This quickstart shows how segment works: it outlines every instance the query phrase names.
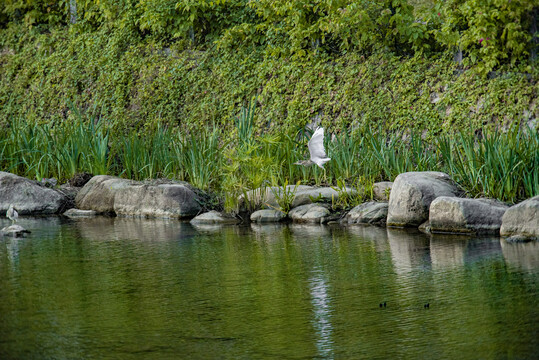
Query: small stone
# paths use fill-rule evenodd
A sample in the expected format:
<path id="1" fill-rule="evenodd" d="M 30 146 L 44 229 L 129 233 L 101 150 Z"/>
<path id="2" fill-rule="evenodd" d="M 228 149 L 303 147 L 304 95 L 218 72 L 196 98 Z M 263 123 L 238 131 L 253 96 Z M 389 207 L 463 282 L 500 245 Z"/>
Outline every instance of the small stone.
<path id="1" fill-rule="evenodd" d="M 240 220 L 230 215 L 221 213 L 217 211 L 212 210 L 212 211 L 207 212 L 197 216 L 190 221 L 191 224 L 236 224 L 240 222 Z"/>
<path id="2" fill-rule="evenodd" d="M 330 220 L 330 212 L 328 208 L 322 204 L 312 204 L 302 205 L 292 209 L 288 215 L 294 222 L 301 223 L 325 223 Z"/>
<path id="3" fill-rule="evenodd" d="M 250 218 L 252 222 L 265 223 L 279 222 L 280 221 L 286 218 L 286 214 L 283 212 L 278 210 L 268 209 L 264 209 L 262 210 L 258 210 L 251 214 Z"/>

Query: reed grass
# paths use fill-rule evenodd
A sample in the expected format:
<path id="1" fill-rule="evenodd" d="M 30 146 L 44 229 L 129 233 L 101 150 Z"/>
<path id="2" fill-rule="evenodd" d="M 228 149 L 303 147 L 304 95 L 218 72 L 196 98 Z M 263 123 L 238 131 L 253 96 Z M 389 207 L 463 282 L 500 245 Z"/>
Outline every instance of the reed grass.
<path id="1" fill-rule="evenodd" d="M 2 131 L 0 143 L 0 165 L 3 170 L 39 180 L 48 177 L 56 177 L 62 182 L 79 172 L 115 175 L 138 180 L 163 177 L 187 181 L 198 188 L 222 194 L 226 209 L 231 210 L 237 207 L 237 198 L 246 191 L 262 187 L 301 183 L 356 187 L 370 185 L 375 181 L 394 180 L 397 175 L 404 172 L 433 170 L 447 172 L 471 197 L 486 196 L 513 203 L 539 194 L 539 136 L 537 131 L 516 126 L 506 131 L 483 131 L 483 138 L 464 132 L 437 137 L 434 141 L 427 141 L 418 134 L 388 133 L 366 129 L 340 133 L 325 138 L 328 156 L 332 158 L 325 171 L 315 166 L 308 167 L 293 165 L 296 161 L 308 157 L 307 142 L 311 134 L 309 129 L 291 129 L 287 132 L 255 134 L 255 107 L 250 105 L 241 110 L 235 120 L 235 132 L 225 134 L 220 127 L 214 126 L 195 133 L 184 133 L 176 129 L 160 127 L 143 137 L 134 132 L 121 139 L 113 139 L 101 119 L 73 112 L 75 121 L 68 125 L 29 124 L 21 119 L 15 119 Z"/>

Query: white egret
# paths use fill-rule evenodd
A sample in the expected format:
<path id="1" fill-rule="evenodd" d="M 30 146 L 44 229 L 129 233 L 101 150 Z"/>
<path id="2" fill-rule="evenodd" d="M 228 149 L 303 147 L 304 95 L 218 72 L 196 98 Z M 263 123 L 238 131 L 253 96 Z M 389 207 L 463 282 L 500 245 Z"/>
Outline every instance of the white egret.
<path id="1" fill-rule="evenodd" d="M 13 204 L 10 204 L 10 205 L 6 213 L 6 216 L 12 221 L 12 225 L 17 221 L 18 217 L 18 212 L 14 209 Z"/>
<path id="2" fill-rule="evenodd" d="M 331 159 L 327 157 L 324 147 L 323 141 L 324 137 L 324 129 L 318 126 L 308 143 L 308 147 L 310 154 L 310 160 L 301 160 L 293 164 L 299 165 L 308 166 L 315 164 L 324 170 L 323 165 L 327 162 L 331 160 Z"/>

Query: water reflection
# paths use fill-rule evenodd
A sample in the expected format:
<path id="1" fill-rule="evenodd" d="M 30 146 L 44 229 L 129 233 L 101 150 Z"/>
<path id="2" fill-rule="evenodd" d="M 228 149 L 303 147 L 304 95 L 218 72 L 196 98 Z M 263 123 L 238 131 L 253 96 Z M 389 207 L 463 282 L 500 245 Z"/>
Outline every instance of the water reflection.
<path id="1" fill-rule="evenodd" d="M 515 269 L 520 269 L 531 272 L 536 272 L 539 268 L 539 241 L 521 242 L 509 242 L 504 239 L 500 239 L 501 249 L 505 260 L 509 267 Z"/>
<path id="2" fill-rule="evenodd" d="M 539 351 L 536 333 L 539 320 L 537 278 L 539 248 L 536 243 L 500 243 L 500 239 L 438 236 L 430 237 L 416 232 L 368 227 L 270 224 L 250 226 L 218 226 L 210 230 L 175 221 L 114 218 L 96 218 L 56 221 L 36 220 L 25 225 L 33 231 L 26 239 L 2 239 L 0 245 L 0 358 L 107 358 L 114 359 L 177 358 L 245 358 L 249 359 L 314 358 L 431 358 L 435 353 L 451 359 L 468 353 L 473 358 L 505 358 L 509 352 L 516 358 L 533 358 Z M 387 308 L 378 307 L 387 300 Z"/>
<path id="3" fill-rule="evenodd" d="M 389 246 L 395 269 L 398 274 L 406 273 L 416 268 L 424 266 L 430 263 L 430 252 L 429 247 L 430 241 L 427 236 L 417 231 L 398 229 L 389 229 L 388 227 L 387 232 Z"/>
<path id="4" fill-rule="evenodd" d="M 328 286 L 324 278 L 324 274 L 320 269 L 316 269 L 309 280 L 310 286 L 311 299 L 314 315 L 313 323 L 317 338 L 316 343 L 319 356 L 324 358 L 333 359 L 333 342 L 332 338 L 333 330 L 331 322 L 331 312 L 332 312 L 330 300 L 328 293 Z"/>
<path id="5" fill-rule="evenodd" d="M 385 252 L 389 250 L 388 241 L 388 232 L 386 228 L 369 226 L 355 225 L 348 225 L 344 228 L 347 233 L 352 234 L 359 238 L 363 240 L 369 241 L 375 244 L 376 250 L 380 253 Z"/>
<path id="6" fill-rule="evenodd" d="M 440 268 L 462 266 L 465 264 L 465 256 L 468 243 L 468 237 L 458 236 L 432 236 L 430 240 L 430 256 L 432 264 L 434 268 Z"/>

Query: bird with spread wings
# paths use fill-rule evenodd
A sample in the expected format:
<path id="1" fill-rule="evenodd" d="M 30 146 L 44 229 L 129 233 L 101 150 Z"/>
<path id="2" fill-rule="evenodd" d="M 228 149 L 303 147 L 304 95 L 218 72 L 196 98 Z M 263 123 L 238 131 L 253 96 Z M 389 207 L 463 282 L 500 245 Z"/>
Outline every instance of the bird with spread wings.
<path id="1" fill-rule="evenodd" d="M 331 160 L 331 159 L 327 157 L 323 142 L 324 138 L 324 129 L 318 126 L 308 143 L 308 147 L 310 154 L 310 160 L 301 160 L 293 164 L 299 165 L 308 166 L 315 164 L 324 169 L 323 167 L 325 163 Z"/>

